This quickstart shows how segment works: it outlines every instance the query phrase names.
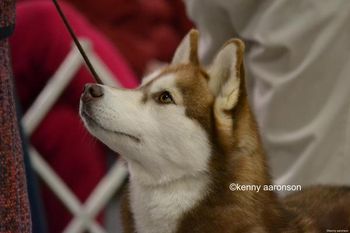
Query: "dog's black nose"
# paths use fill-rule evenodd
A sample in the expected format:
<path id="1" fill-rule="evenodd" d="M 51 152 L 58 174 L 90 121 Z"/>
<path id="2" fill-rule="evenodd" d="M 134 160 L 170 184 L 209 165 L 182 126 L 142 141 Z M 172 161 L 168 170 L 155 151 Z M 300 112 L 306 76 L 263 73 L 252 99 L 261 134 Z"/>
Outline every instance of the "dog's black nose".
<path id="1" fill-rule="evenodd" d="M 103 92 L 103 88 L 101 86 L 94 84 L 92 84 L 88 89 L 88 90 L 92 97 L 97 98 L 102 97 L 104 93 Z"/>
<path id="2" fill-rule="evenodd" d="M 95 84 L 86 84 L 84 88 L 83 95 L 82 97 L 84 101 L 91 100 L 97 98 L 99 98 L 103 96 L 104 94 L 103 89 L 104 88 L 99 85 Z"/>

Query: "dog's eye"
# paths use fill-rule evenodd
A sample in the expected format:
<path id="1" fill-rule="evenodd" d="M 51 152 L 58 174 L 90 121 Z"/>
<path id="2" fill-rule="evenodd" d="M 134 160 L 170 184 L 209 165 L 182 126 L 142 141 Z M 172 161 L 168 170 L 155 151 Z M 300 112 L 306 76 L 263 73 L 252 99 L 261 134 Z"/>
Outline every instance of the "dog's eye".
<path id="1" fill-rule="evenodd" d="M 174 103 L 173 97 L 172 96 L 168 91 L 165 91 L 161 93 L 158 98 L 158 102 L 162 104 L 169 104 Z"/>

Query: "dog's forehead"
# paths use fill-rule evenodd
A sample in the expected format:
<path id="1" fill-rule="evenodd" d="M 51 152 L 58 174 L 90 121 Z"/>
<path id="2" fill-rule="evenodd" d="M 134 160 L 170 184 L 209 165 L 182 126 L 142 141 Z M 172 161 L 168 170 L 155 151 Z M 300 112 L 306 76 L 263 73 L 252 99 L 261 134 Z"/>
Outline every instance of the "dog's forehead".
<path id="1" fill-rule="evenodd" d="M 149 82 L 148 81 L 147 89 L 151 92 L 158 92 L 166 89 L 167 90 L 173 89 L 176 88 L 176 80 L 178 76 L 176 73 L 174 73 L 170 72 L 172 73 L 167 73 L 161 74 L 154 78 Z"/>
<path id="2" fill-rule="evenodd" d="M 167 67 L 161 70 L 158 70 L 147 76 L 143 80 L 141 87 L 152 91 L 156 91 L 157 89 L 161 89 L 173 87 L 175 88 L 180 82 L 182 87 L 186 86 L 190 87 L 201 77 L 196 76 L 202 76 L 206 78 L 206 74 L 202 74 L 198 68 L 187 65 L 182 65 L 178 66 L 172 67 Z"/>

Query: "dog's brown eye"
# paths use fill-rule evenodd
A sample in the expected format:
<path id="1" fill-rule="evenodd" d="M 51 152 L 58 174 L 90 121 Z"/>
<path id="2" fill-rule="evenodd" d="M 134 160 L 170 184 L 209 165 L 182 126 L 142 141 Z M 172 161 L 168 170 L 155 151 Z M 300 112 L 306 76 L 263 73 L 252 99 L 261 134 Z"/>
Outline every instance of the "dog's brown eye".
<path id="1" fill-rule="evenodd" d="M 165 91 L 161 93 L 158 98 L 158 101 L 163 104 L 169 104 L 174 103 L 174 101 L 172 95 L 167 91 Z"/>

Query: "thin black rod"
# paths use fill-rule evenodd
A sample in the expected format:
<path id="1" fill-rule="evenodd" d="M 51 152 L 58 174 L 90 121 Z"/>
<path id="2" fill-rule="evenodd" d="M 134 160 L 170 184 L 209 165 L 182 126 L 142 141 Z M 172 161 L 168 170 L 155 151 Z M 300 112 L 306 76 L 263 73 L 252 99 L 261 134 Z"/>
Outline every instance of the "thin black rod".
<path id="1" fill-rule="evenodd" d="M 73 39 L 74 42 L 82 56 L 85 62 L 89 69 L 95 80 L 98 84 L 103 84 L 103 83 L 98 75 L 95 70 L 86 54 L 81 45 L 75 34 L 68 21 L 61 9 L 59 4 L 58 4 L 57 0 L 53 0 L 54 3 L 58 12 L 62 19 L 70 34 Z"/>

